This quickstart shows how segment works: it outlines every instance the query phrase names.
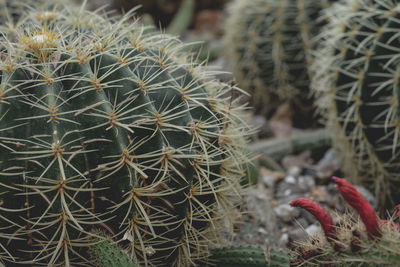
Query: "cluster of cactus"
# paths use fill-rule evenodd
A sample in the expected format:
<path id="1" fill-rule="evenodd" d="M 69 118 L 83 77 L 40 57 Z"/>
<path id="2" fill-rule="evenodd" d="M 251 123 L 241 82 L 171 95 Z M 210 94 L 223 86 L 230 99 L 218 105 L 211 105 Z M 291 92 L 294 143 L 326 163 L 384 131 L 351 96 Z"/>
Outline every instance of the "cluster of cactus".
<path id="1" fill-rule="evenodd" d="M 400 171 L 399 140 L 400 134 L 399 111 L 399 81 L 400 73 L 398 51 L 400 47 L 400 42 L 398 37 L 400 12 L 398 1 L 386 0 L 352 0 L 339 3 L 326 10 L 326 16 L 331 20 L 324 31 L 318 54 L 312 68 L 313 76 L 312 87 L 317 97 L 317 104 L 320 111 L 327 119 L 327 125 L 334 137 L 334 146 L 340 151 L 343 158 L 343 168 L 347 176 L 353 177 L 353 182 L 364 185 L 373 191 L 379 202 L 381 209 L 388 208 L 400 200 Z"/>
<path id="2" fill-rule="evenodd" d="M 325 23 L 317 18 L 322 9 L 330 6 L 330 1 L 324 0 L 320 1 L 306 0 L 257 0 L 251 1 L 235 0 L 228 9 L 230 15 L 225 27 L 226 31 L 224 43 L 226 47 L 227 57 L 230 61 L 234 73 L 239 85 L 250 93 L 252 97 L 252 102 L 257 112 L 265 115 L 281 100 L 289 100 L 300 106 L 311 103 L 309 86 L 310 82 L 308 68 L 312 62 L 312 49 L 316 45 L 315 38 L 319 33 L 321 26 Z"/>
<path id="3" fill-rule="evenodd" d="M 15 27 L 1 32 L 0 105 L 0 256 L 2 262 L 40 265 L 89 265 L 88 248 L 94 245 L 101 236 L 92 232 L 98 228 L 106 232 L 138 266 L 188 266 L 207 257 L 209 253 L 209 242 L 219 243 L 221 231 L 232 225 L 232 213 L 241 193 L 240 180 L 243 176 L 243 162 L 249 161 L 244 149 L 248 129 L 240 115 L 243 108 L 240 98 L 232 98 L 239 89 L 212 79 L 202 66 L 193 64 L 186 54 L 180 52 L 183 45 L 175 37 L 159 34 L 143 35 L 143 28 L 127 14 L 119 19 L 107 18 L 101 14 L 70 6 L 57 8 L 51 15 L 30 10 Z"/>
<path id="4" fill-rule="evenodd" d="M 295 244 L 294 249 L 285 251 L 270 247 L 267 256 L 262 247 L 252 246 L 239 246 L 227 247 L 215 250 L 210 260 L 210 265 L 243 267 L 250 266 L 258 267 L 265 266 L 376 266 L 380 265 L 389 266 L 397 266 L 400 261 L 400 225 L 396 223 L 400 216 L 400 205 L 396 206 L 396 214 L 388 220 L 380 220 L 371 206 L 367 201 L 355 188 L 351 183 L 344 179 L 334 177 L 338 190 L 346 202 L 359 213 L 359 217 L 355 217 L 351 212 L 343 215 L 337 214 L 334 221 L 326 210 L 310 199 L 300 198 L 289 204 L 295 207 L 300 207 L 310 212 L 320 223 L 324 233 L 312 236 L 306 241 Z"/>

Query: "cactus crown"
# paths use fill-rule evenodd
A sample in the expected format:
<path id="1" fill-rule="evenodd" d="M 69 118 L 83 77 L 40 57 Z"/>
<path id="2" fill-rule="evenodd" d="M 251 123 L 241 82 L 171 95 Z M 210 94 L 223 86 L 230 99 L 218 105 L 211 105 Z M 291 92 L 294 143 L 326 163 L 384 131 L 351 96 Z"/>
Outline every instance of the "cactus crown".
<path id="1" fill-rule="evenodd" d="M 237 95 L 240 89 L 215 81 L 201 66 L 193 64 L 190 56 L 180 52 L 184 46 L 175 37 L 164 35 L 146 35 L 138 22 L 131 20 L 131 13 L 119 19 L 106 19 L 103 14 L 90 12 L 80 8 L 69 7 L 51 10 L 47 13 L 30 12 L 14 29 L 2 33 L 0 101 L 0 171 L 1 183 L 0 200 L 1 232 L 0 239 L 5 261 L 39 264 L 87 264 L 86 252 L 94 235 L 91 228 L 104 228 L 137 263 L 147 266 L 187 266 L 207 256 L 209 241 L 217 242 L 223 224 L 232 222 L 231 211 L 241 190 L 240 179 L 243 172 L 240 165 L 248 160 L 243 150 L 247 128 L 239 113 L 244 107 L 231 95 Z"/>

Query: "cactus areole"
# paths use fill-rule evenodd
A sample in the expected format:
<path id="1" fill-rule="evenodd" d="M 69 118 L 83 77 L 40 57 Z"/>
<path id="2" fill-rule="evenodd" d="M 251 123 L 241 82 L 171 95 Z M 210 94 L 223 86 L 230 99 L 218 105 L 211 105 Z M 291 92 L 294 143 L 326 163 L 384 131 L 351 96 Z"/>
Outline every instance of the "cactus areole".
<path id="1" fill-rule="evenodd" d="M 179 52 L 184 45 L 173 37 L 162 35 L 144 35 L 142 27 L 128 15 L 115 20 L 81 9 L 68 8 L 52 10 L 51 16 L 39 15 L 32 10 L 20 25 L 1 33 L 0 138 L 0 257 L 1 261 L 34 264 L 75 266 L 89 264 L 85 252 L 94 238 L 92 228 L 99 228 L 108 233 L 139 266 L 188 266 L 207 257 L 209 242 L 217 242 L 223 225 L 226 229 L 234 205 L 231 196 L 240 194 L 241 165 L 248 158 L 243 152 L 245 126 L 240 117 L 241 107 L 229 91 L 238 89 L 211 79 L 201 66 L 192 64 L 188 55 Z"/>

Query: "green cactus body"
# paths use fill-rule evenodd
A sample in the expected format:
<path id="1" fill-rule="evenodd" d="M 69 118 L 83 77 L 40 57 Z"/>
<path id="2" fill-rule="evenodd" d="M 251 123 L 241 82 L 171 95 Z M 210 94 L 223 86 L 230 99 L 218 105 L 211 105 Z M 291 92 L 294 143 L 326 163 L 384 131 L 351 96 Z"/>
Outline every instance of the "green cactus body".
<path id="1" fill-rule="evenodd" d="M 400 16 L 397 1 L 349 1 L 331 8 L 327 14 L 331 21 L 326 30 L 325 40 L 319 52 L 318 59 L 313 67 L 315 74 L 312 87 L 318 96 L 318 104 L 322 113 L 327 117 L 327 124 L 334 134 L 334 146 L 340 150 L 343 158 L 344 170 L 356 183 L 362 183 L 370 188 L 375 194 L 379 201 L 381 208 L 391 204 L 391 200 L 399 201 L 399 189 L 400 183 L 399 146 L 399 82 L 398 51 L 400 43 L 397 37 L 399 25 L 398 20 Z"/>
<path id="2" fill-rule="evenodd" d="M 119 247 L 112 243 L 112 241 L 110 238 L 105 240 L 101 239 L 97 239 L 95 243 L 89 247 L 89 252 L 90 256 L 93 260 L 94 266 L 99 267 L 135 267 L 134 263 Z"/>
<path id="3" fill-rule="evenodd" d="M 258 246 L 254 245 L 243 245 L 241 246 L 233 246 L 214 249 L 210 258 L 210 266 L 227 267 L 253 267 L 280 266 L 285 267 L 289 266 L 290 258 L 289 252 L 286 252 L 277 248 L 272 248 L 268 249 L 269 255 L 266 255 L 264 249 Z"/>
<path id="4" fill-rule="evenodd" d="M 215 265 L 221 267 L 226 267 L 230 266 L 235 267 L 242 267 L 246 266 L 257 267 L 266 267 L 266 257 L 264 252 L 262 248 L 255 246 L 248 245 L 246 246 L 240 246 L 226 247 L 214 250 L 212 255 L 211 262 L 215 262 Z"/>
<path id="5" fill-rule="evenodd" d="M 32 15 L 24 18 L 23 25 L 13 31 L 12 38 L 4 34 L 5 48 L 1 51 L 0 130 L 1 233 L 0 239 L 5 261 L 51 265 L 66 265 L 87 264 L 86 254 L 93 228 L 105 228 L 139 266 L 188 266 L 208 255 L 208 242 L 218 243 L 219 234 L 233 218 L 231 211 L 235 205 L 232 195 L 240 195 L 243 162 L 248 162 L 244 150 L 246 125 L 241 121 L 240 111 L 244 108 L 227 92 L 238 89 L 210 79 L 200 66 L 193 65 L 187 57 L 179 52 L 183 45 L 173 37 L 163 35 L 143 36 L 143 28 L 136 22 L 128 22 L 128 15 L 111 22 L 101 15 L 80 9 L 70 8 L 55 10 L 56 15 L 49 20 Z"/>
<path id="6" fill-rule="evenodd" d="M 256 111 L 265 114 L 278 103 L 277 99 L 292 100 L 300 99 L 306 103 L 310 103 L 309 96 L 309 84 L 308 67 L 312 61 L 311 49 L 315 45 L 314 40 L 322 23 L 318 18 L 321 9 L 329 6 L 331 1 L 293 0 L 256 0 L 252 1 L 236 0 L 231 5 L 229 9 L 229 18 L 226 24 L 226 34 L 224 42 L 227 53 L 227 57 L 230 61 L 236 78 L 240 86 L 247 90 L 251 94 Z"/>

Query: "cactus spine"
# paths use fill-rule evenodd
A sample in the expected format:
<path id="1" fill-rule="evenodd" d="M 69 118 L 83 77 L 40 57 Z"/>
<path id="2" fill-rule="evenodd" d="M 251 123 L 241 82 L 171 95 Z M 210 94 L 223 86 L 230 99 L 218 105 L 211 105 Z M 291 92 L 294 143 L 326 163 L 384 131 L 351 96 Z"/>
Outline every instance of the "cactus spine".
<path id="1" fill-rule="evenodd" d="M 57 9 L 54 18 L 44 20 L 32 13 L 9 34 L 2 33 L 0 100 L 0 218 L 1 231 L 0 242 L 4 261 L 32 264 L 59 265 L 88 264 L 87 250 L 93 238 L 92 228 L 104 228 L 139 266 L 188 266 L 208 256 L 208 242 L 218 243 L 221 227 L 232 221 L 231 211 L 236 202 L 229 197 L 241 194 L 240 179 L 244 173 L 241 167 L 247 160 L 244 151 L 246 127 L 239 115 L 244 106 L 237 104 L 238 99 L 231 99 L 231 92 L 238 89 L 211 79 L 201 66 L 194 65 L 188 56 L 179 52 L 183 45 L 174 37 L 163 35 L 143 35 L 143 29 L 127 15 L 117 20 L 107 19 L 100 14 L 70 7 Z"/>
<path id="2" fill-rule="evenodd" d="M 397 1 L 376 1 L 372 0 L 366 1 L 352 0 L 338 4 L 328 10 L 326 16 L 330 18 L 330 22 L 325 31 L 324 40 L 313 68 L 314 75 L 312 87 L 318 97 L 318 105 L 320 110 L 327 118 L 327 125 L 334 134 L 334 145 L 342 154 L 345 173 L 357 183 L 362 183 L 372 190 L 379 201 L 381 208 L 392 204 L 393 199 L 399 201 L 400 171 L 399 156 L 399 84 L 400 70 L 398 66 L 398 50 L 400 46 L 398 35 L 400 13 Z"/>
<path id="3" fill-rule="evenodd" d="M 315 45 L 314 40 L 322 23 L 317 19 L 321 9 L 330 5 L 328 0 L 317 1 L 307 0 L 257 0 L 251 1 L 235 0 L 229 8 L 229 18 L 226 24 L 226 34 L 224 42 L 227 50 L 227 57 L 231 62 L 235 76 L 239 84 L 252 95 L 253 103 L 257 111 L 264 114 L 270 111 L 277 99 L 290 99 L 294 101 L 299 98 L 307 102 L 309 95 L 309 78 L 307 70 L 312 61 L 311 50 Z"/>

